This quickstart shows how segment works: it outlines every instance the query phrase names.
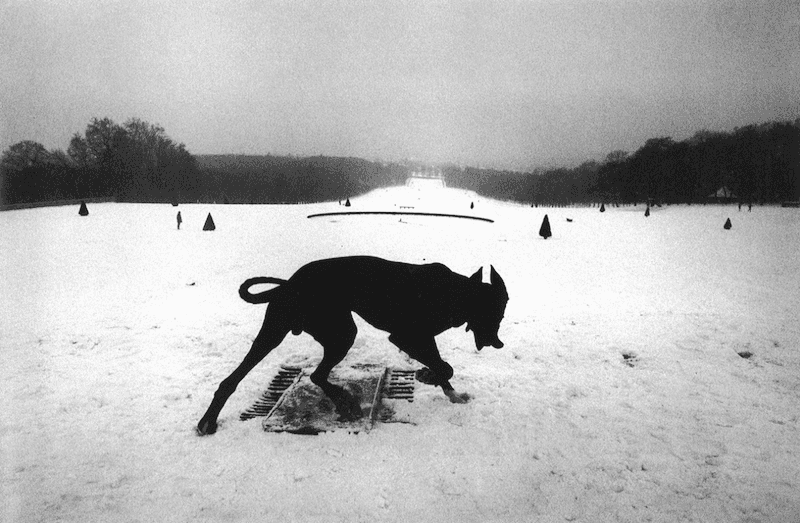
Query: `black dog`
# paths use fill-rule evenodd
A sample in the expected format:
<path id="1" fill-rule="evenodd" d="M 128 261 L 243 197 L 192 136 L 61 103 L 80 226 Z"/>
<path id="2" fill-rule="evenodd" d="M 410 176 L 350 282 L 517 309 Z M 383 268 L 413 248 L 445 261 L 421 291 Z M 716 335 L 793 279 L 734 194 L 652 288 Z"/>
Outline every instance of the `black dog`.
<path id="1" fill-rule="evenodd" d="M 303 266 L 288 280 L 266 277 L 249 278 L 240 286 L 239 294 L 247 303 L 269 303 L 263 325 L 242 363 L 220 384 L 208 409 L 198 424 L 197 430 L 200 435 L 213 434 L 217 428 L 217 418 L 225 403 L 242 379 L 273 349 L 278 346 L 290 331 L 294 334 L 308 333 L 324 347 L 324 356 L 310 378 L 334 403 L 342 419 L 356 419 L 362 415 L 359 404 L 348 392 L 328 381 L 329 373 L 345 356 L 355 340 L 357 329 L 352 317 L 353 311 L 375 327 L 390 333 L 389 340 L 404 352 L 427 367 L 417 374 L 420 381 L 440 386 L 453 403 L 465 403 L 469 397 L 455 392 L 449 382 L 453 374 L 453 368 L 441 359 L 433 336 L 467 322 L 467 330 L 473 330 L 475 345 L 479 351 L 485 346 L 502 347 L 498 332 L 508 299 L 505 283 L 492 266 L 490 284 L 482 283 L 481 268 L 469 278 L 455 273 L 442 264 L 414 265 L 365 256 L 356 256 L 315 261 Z M 256 294 L 249 293 L 250 286 L 265 283 L 280 284 L 275 288 Z"/>

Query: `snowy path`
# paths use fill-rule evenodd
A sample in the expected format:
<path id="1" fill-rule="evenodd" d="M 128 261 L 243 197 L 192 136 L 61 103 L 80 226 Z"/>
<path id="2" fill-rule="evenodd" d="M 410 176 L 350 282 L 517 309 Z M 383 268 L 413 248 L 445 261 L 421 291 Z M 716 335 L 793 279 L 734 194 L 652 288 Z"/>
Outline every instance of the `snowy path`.
<path id="1" fill-rule="evenodd" d="M 0 375 L 3 415 L 0 421 L 0 521 L 480 521 L 699 521 L 800 522 L 800 333 L 795 316 L 800 307 L 800 214 L 793 209 L 759 208 L 740 214 L 735 207 L 669 207 L 643 218 L 643 209 L 536 209 L 489 201 L 458 190 L 399 187 L 353 199 L 353 210 L 394 210 L 401 206 L 423 211 L 470 213 L 495 219 L 494 224 L 455 219 L 393 216 L 306 218 L 311 213 L 345 210 L 334 203 L 298 206 L 181 206 L 183 230 L 175 230 L 175 208 L 155 205 L 96 204 L 85 219 L 70 207 L 0 212 Z M 236 293 L 241 280 L 256 275 L 287 277 L 310 259 L 366 253 L 409 262 L 438 261 L 465 275 L 492 263 L 505 279 L 511 299 L 500 334 L 507 347 L 476 352 L 468 334 L 454 329 L 437 338 L 443 356 L 456 370 L 453 386 L 475 396 L 468 405 L 451 405 L 439 391 L 420 385 L 408 412 L 416 425 L 380 425 L 369 434 L 307 437 L 263 433 L 258 420 L 238 422 L 238 414 L 253 402 L 283 361 L 313 367 L 322 352 L 309 336 L 290 337 L 243 382 L 222 413 L 219 434 L 199 439 L 192 430 L 218 384 L 243 357 L 263 318 L 264 307 L 245 304 Z M 407 363 L 381 332 L 359 320 L 359 339 L 344 363 Z M 555 236 L 545 241 L 535 235 L 546 212 Z M 204 233 L 199 228 L 210 210 L 218 230 Z M 731 231 L 721 229 L 727 216 L 734 222 Z"/>

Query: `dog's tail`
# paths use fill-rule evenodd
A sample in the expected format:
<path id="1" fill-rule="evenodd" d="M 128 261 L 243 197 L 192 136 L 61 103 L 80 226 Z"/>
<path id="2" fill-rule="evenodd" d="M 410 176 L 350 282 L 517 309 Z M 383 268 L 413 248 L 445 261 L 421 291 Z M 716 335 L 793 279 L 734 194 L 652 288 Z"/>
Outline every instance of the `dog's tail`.
<path id="1" fill-rule="evenodd" d="M 286 283 L 286 280 L 272 277 L 254 277 L 244 281 L 239 290 L 239 296 L 245 301 L 252 304 L 260 304 L 269 302 L 273 298 L 275 293 L 278 289 L 278 287 L 254 294 L 249 292 L 249 288 L 254 285 L 261 284 L 278 284 L 278 285 Z"/>

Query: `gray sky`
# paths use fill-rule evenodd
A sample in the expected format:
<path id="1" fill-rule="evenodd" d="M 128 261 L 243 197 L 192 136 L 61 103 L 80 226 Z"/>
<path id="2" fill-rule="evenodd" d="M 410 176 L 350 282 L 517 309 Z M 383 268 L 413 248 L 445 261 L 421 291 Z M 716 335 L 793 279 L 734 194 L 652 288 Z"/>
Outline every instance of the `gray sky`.
<path id="1" fill-rule="evenodd" d="M 600 159 L 615 148 L 634 152 L 650 137 L 669 136 L 681 141 L 701 129 L 729 131 L 744 124 L 800 118 L 800 0 L 741 1 L 618 1 L 589 2 L 544 0 L 490 2 L 270 1 L 229 2 L 173 1 L 163 2 L 9 1 L 0 6 L 0 148 L 28 138 L 51 148 L 66 148 L 72 133 L 84 131 L 91 117 L 109 117 L 120 123 L 133 116 L 158 124 L 193 153 L 320 154 L 393 160 L 405 158 L 516 168 L 573 164 L 588 159 Z"/>

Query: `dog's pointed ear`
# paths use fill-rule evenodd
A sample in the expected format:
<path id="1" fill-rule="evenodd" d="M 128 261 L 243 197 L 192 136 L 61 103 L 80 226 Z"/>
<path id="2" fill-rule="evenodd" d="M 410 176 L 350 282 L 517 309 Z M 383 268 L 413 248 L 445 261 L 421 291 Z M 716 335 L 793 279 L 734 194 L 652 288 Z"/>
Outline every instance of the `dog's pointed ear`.
<path id="1" fill-rule="evenodd" d="M 496 271 L 493 266 L 490 266 L 490 283 L 493 289 L 496 289 L 499 294 L 505 299 L 508 300 L 508 295 L 506 287 L 503 280 L 500 276 Z"/>
<path id="2" fill-rule="evenodd" d="M 469 279 L 469 280 L 474 281 L 480 283 L 482 282 L 482 268 L 481 266 Z"/>

